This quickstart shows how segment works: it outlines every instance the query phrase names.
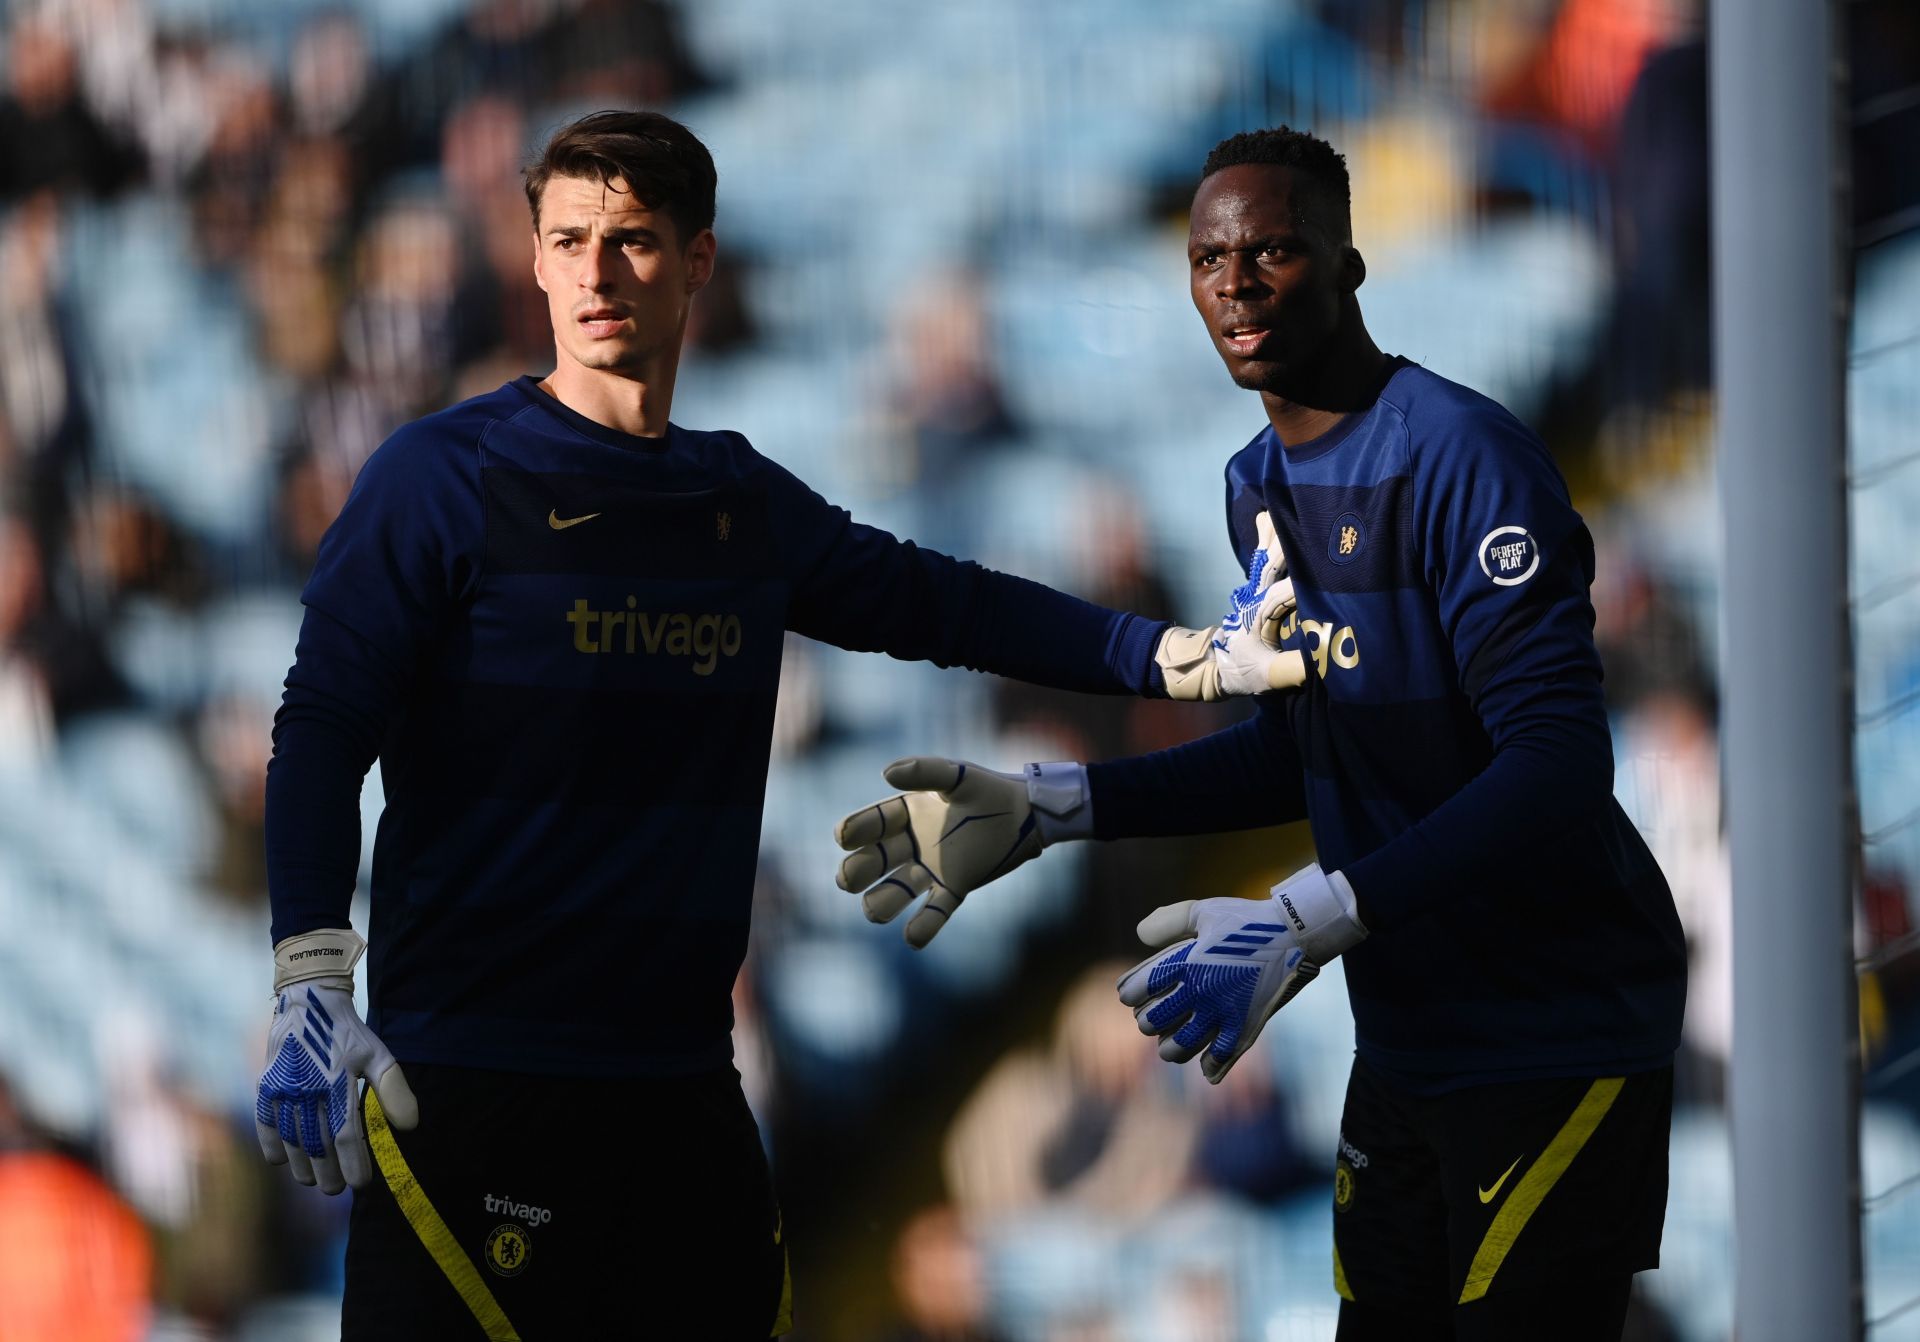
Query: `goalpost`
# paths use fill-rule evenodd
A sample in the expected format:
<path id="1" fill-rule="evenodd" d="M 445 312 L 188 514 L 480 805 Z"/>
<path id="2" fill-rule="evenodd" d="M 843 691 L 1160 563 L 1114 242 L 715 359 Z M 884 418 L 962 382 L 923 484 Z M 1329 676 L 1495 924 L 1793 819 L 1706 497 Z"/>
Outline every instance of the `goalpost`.
<path id="1" fill-rule="evenodd" d="M 1734 1040 L 1730 1087 L 1735 1186 L 1736 1330 L 1742 1342 L 1860 1339 L 1863 1329 L 1859 1232 L 1858 1032 L 1852 952 L 1852 685 L 1848 582 L 1843 361 L 1848 276 L 1839 58 L 1834 0 L 1714 0 L 1709 34 L 1712 126 L 1714 305 L 1720 488 L 1724 512 L 1724 768 L 1733 882 Z"/>

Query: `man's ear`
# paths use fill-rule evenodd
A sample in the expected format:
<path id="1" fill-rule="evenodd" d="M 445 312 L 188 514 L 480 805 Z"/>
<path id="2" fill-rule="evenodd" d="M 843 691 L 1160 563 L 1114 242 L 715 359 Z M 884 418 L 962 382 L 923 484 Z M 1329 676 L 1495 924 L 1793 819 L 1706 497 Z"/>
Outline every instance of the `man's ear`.
<path id="1" fill-rule="evenodd" d="M 544 292 L 548 291 L 543 272 L 543 251 L 539 234 L 536 229 L 533 240 L 534 244 L 534 263 L 533 270 L 537 285 Z"/>
<path id="2" fill-rule="evenodd" d="M 717 238 L 711 229 L 702 229 L 688 244 L 685 255 L 686 290 L 690 295 L 703 287 L 712 279 L 717 255 Z"/>
<path id="3" fill-rule="evenodd" d="M 1359 251 L 1350 244 L 1342 248 L 1342 287 L 1344 292 L 1351 293 L 1357 290 L 1363 284 L 1366 277 L 1366 265 L 1363 257 Z"/>

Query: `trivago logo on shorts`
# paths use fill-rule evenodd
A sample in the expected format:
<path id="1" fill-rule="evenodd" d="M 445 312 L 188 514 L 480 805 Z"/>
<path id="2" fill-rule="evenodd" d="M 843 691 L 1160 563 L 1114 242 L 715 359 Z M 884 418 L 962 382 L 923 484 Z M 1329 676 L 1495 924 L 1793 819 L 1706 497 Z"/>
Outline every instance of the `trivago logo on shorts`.
<path id="1" fill-rule="evenodd" d="M 519 1203 L 508 1198 L 484 1195 L 485 1210 L 490 1214 L 500 1214 L 524 1221 L 529 1227 L 547 1224 L 553 1215 L 550 1209 Z"/>

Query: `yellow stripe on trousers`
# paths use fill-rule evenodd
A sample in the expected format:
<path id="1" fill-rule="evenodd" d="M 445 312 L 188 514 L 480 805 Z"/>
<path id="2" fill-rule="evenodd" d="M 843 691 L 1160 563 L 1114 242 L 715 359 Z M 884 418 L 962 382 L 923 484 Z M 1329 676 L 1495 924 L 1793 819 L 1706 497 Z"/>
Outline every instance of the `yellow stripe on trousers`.
<path id="1" fill-rule="evenodd" d="M 365 1112 L 369 1141 L 376 1163 L 407 1220 L 481 1326 L 490 1342 L 520 1342 L 520 1337 L 485 1283 L 405 1161 L 388 1121 L 371 1086 L 366 1091 Z"/>
<path id="2" fill-rule="evenodd" d="M 1493 1221 L 1470 1266 L 1459 1302 L 1463 1304 L 1485 1297 L 1491 1281 L 1533 1213 L 1590 1138 L 1624 1086 L 1623 1076 L 1595 1080 L 1575 1111 L 1510 1194 Z"/>
<path id="3" fill-rule="evenodd" d="M 790 1256 L 782 1243 L 783 1267 L 783 1284 L 781 1297 L 769 1337 L 781 1337 L 792 1330 L 793 1292 Z M 777 1214 L 775 1242 L 781 1244 L 783 1233 L 783 1215 Z"/>

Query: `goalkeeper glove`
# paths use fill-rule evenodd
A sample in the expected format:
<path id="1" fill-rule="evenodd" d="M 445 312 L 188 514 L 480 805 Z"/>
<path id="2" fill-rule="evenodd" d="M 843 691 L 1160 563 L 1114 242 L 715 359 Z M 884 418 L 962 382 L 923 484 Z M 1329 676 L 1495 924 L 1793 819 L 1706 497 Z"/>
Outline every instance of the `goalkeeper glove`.
<path id="1" fill-rule="evenodd" d="M 276 1008 L 268 1034 L 267 1063 L 256 1093 L 256 1133 L 267 1162 L 290 1165 L 295 1181 L 335 1195 L 345 1187 L 363 1188 L 372 1178 L 373 1166 L 360 1109 L 357 1081 L 364 1077 L 373 1085 L 393 1127 L 407 1131 L 418 1124 L 418 1104 L 391 1053 L 361 1020 L 354 1006 L 352 972 L 366 945 L 352 929 L 319 929 L 282 940 L 274 946 Z"/>
<path id="2" fill-rule="evenodd" d="M 1164 633 L 1154 655 L 1171 699 L 1209 701 L 1301 686 L 1306 680 L 1305 658 L 1299 650 L 1279 651 L 1280 628 L 1297 607 L 1293 586 L 1269 513 L 1263 510 L 1255 519 L 1259 543 L 1249 562 L 1248 582 L 1232 592 L 1232 608 L 1218 625 L 1200 631 L 1173 626 Z"/>
<path id="3" fill-rule="evenodd" d="M 1281 882 L 1263 902 L 1226 897 L 1186 901 L 1158 908 L 1139 924 L 1139 938 L 1150 946 L 1171 946 L 1135 966 L 1117 983 L 1121 1002 L 1133 1008 L 1143 1034 L 1158 1035 L 1160 1057 L 1182 1063 L 1204 1050 L 1200 1065 L 1209 1082 L 1217 1083 L 1257 1038 L 1266 1021 L 1318 974 L 1319 967 L 1366 937 L 1350 884 L 1340 872 L 1325 873 L 1314 863 Z"/>
<path id="4" fill-rule="evenodd" d="M 1054 842 L 1091 835 L 1091 809 L 1084 766 L 1070 763 L 1028 764 L 1022 775 L 1006 774 L 961 761 L 932 757 L 909 757 L 886 766 L 884 777 L 904 792 L 847 815 L 835 829 L 836 842 L 851 853 L 842 863 L 836 881 L 844 891 L 863 891 L 863 909 L 871 922 L 886 923 L 924 894 L 926 904 L 906 923 L 905 938 L 915 949 L 925 947 L 971 891 L 1011 871 Z"/>

